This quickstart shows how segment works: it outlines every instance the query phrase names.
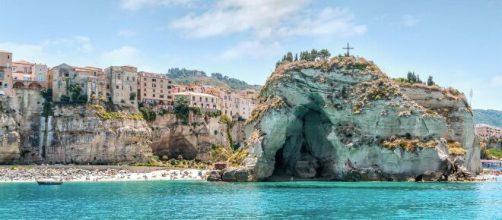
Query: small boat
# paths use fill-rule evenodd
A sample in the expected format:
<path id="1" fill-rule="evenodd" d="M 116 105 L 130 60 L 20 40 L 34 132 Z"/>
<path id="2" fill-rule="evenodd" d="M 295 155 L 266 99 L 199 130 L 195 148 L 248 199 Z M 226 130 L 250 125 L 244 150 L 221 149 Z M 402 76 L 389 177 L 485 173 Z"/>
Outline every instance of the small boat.
<path id="1" fill-rule="evenodd" d="M 49 179 L 45 179 L 43 180 L 37 180 L 35 181 L 39 184 L 37 185 L 62 185 L 63 183 L 64 182 L 60 179 L 61 180 Z"/>

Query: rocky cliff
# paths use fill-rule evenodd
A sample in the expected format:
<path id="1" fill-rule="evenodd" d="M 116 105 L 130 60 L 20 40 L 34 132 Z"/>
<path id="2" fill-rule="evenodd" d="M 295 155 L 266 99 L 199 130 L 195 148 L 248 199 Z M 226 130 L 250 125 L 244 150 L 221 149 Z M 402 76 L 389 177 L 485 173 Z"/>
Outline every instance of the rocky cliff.
<path id="1" fill-rule="evenodd" d="M 9 98 L 3 97 L 0 101 L 0 137 L 3 141 L 0 145 L 0 164 L 27 163 L 90 164 L 129 164 L 149 161 L 156 156 L 161 159 L 181 158 L 190 160 L 207 161 L 211 159 L 209 153 L 213 145 L 228 145 L 227 124 L 219 122 L 219 117 L 192 116 L 192 121 L 188 126 L 177 123 L 175 115 L 170 114 L 159 116 L 154 122 L 146 122 L 139 115 L 125 112 L 119 113 L 106 112 L 102 107 L 90 105 L 57 105 L 53 107 L 50 116 L 43 116 L 44 100 L 39 91 L 18 89 L 15 96 Z"/>
<path id="2" fill-rule="evenodd" d="M 403 90 L 377 68 L 378 67 L 362 58 L 348 57 L 337 57 L 326 60 L 321 60 L 313 62 L 301 61 L 283 63 L 273 72 L 260 94 L 260 102 L 249 121 L 249 135 L 246 148 L 248 154 L 241 167 L 226 170 L 222 177 L 230 181 L 255 181 L 286 178 L 305 179 L 354 180 L 451 180 L 468 178 L 471 174 L 479 171 L 479 155 L 477 146 L 473 145 L 473 134 L 472 115 L 463 101 L 444 102 L 442 107 L 422 96 L 420 91 Z M 438 110 L 444 107 L 452 108 L 447 116 Z"/>

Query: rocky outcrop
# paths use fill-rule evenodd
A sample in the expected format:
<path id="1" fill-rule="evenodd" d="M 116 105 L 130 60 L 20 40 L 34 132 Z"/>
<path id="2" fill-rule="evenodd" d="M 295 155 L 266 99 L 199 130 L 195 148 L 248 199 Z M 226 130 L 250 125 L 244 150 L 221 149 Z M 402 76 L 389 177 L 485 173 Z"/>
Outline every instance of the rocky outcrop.
<path id="1" fill-rule="evenodd" d="M 462 145 L 465 152 L 465 166 L 469 171 L 477 173 L 481 171 L 480 156 L 480 149 L 479 142 L 475 135 L 474 128 L 473 113 L 464 95 L 452 88 L 443 89 L 436 86 L 413 85 L 403 84 L 400 90 L 403 94 L 427 109 L 437 113 L 444 117 L 446 120 L 448 128 L 448 139 L 458 142 Z"/>
<path id="2" fill-rule="evenodd" d="M 210 162 L 210 152 L 213 145 L 227 146 L 235 132 L 243 132 L 239 129 L 227 129 L 227 124 L 219 122 L 219 117 L 206 117 L 202 115 L 192 115 L 190 124 L 184 125 L 177 122 L 176 117 L 172 114 L 159 115 L 155 121 L 147 122 L 141 119 L 140 115 L 129 113 L 132 111 L 122 109 L 123 112 L 107 112 L 103 106 L 85 105 L 57 105 L 51 108 L 49 116 L 44 115 L 44 100 L 39 90 L 17 89 L 15 95 L 11 97 L 1 97 L 0 104 L 0 137 L 2 141 L 0 145 L 0 164 L 24 163 L 93 164 L 129 164 L 148 161 L 156 156 L 160 159 L 184 159 Z"/>
<path id="3" fill-rule="evenodd" d="M 451 129 L 460 125 L 450 123 L 448 118 L 414 101 L 400 91 L 400 87 L 391 80 L 372 63 L 361 58 L 349 57 L 336 57 L 328 60 L 287 62 L 281 64 L 269 78 L 260 95 L 260 103 L 255 109 L 249 121 L 249 135 L 246 148 L 248 156 L 242 163 L 240 168 L 227 171 L 222 175 L 231 181 L 256 181 L 272 179 L 309 179 L 313 178 L 335 180 L 446 180 L 455 174 L 479 170 L 476 162 L 479 158 L 469 149 L 472 145 L 468 146 L 457 144 L 456 140 L 466 140 L 461 143 L 471 142 L 468 123 L 458 130 L 464 132 L 453 138 Z M 472 115 L 463 113 L 464 121 L 472 120 Z M 464 160 L 471 164 L 469 170 L 464 168 Z M 471 154 L 464 157 L 463 153 Z M 455 153 L 450 152 L 455 147 Z"/>
<path id="4" fill-rule="evenodd" d="M 44 153 L 43 157 L 45 161 L 50 163 L 99 164 L 109 164 L 143 162 L 147 161 L 152 154 L 149 144 L 151 140 L 152 132 L 144 120 L 139 120 L 123 119 L 117 120 L 101 120 L 92 110 L 85 106 L 65 107 L 57 107 L 53 116 L 48 118 L 47 123 L 47 138 L 44 139 Z"/>
<path id="5" fill-rule="evenodd" d="M 163 160 L 180 158 L 191 160 L 206 161 L 210 161 L 210 151 L 213 146 L 226 146 L 228 142 L 226 131 L 226 124 L 219 122 L 219 117 L 192 116 L 193 120 L 192 123 L 185 125 L 177 123 L 175 115 L 168 114 L 160 117 L 150 124 L 153 130 L 152 142 L 150 145 L 153 151 L 153 154 Z"/>
<path id="6" fill-rule="evenodd" d="M 0 164 L 7 164 L 15 162 L 19 160 L 20 156 L 20 145 L 21 143 L 20 136 L 16 129 L 17 126 L 14 119 L 7 114 L 7 113 L 2 111 L 0 114 L 0 125 L 2 125 L 0 128 L 0 142 L 1 140 L 0 149 Z"/>

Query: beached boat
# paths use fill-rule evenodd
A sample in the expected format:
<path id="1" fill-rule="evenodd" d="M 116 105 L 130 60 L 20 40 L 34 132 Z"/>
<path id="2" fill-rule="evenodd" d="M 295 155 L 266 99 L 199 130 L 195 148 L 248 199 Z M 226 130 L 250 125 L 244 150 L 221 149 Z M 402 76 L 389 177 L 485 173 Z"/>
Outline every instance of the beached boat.
<path id="1" fill-rule="evenodd" d="M 63 181 L 62 180 L 50 179 L 44 179 L 42 180 L 36 180 L 37 184 L 40 185 L 62 185 L 63 183 Z"/>

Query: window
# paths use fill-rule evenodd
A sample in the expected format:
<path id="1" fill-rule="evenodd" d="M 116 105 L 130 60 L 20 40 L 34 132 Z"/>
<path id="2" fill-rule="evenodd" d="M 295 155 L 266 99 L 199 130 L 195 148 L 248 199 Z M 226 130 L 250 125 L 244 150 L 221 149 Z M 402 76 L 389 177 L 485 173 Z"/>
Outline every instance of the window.
<path id="1" fill-rule="evenodd" d="M 164 98 L 164 95 L 160 95 L 160 98 Z"/>
<path id="2" fill-rule="evenodd" d="M 145 98 L 147 96 L 145 92 L 144 95 Z"/>
<path id="3" fill-rule="evenodd" d="M 192 97 L 192 101 L 195 101 L 195 97 L 193 95 Z"/>
<path id="4" fill-rule="evenodd" d="M 121 88 L 117 85 L 116 88 L 117 89 Z"/>
<path id="5" fill-rule="evenodd" d="M 128 76 L 126 77 L 127 81 L 129 81 L 129 77 Z"/>
<path id="6" fill-rule="evenodd" d="M 202 97 L 199 97 L 199 101 L 202 102 Z"/>
<path id="7" fill-rule="evenodd" d="M 156 82 L 156 79 L 152 79 L 152 82 Z"/>
<path id="8" fill-rule="evenodd" d="M 154 94 L 151 96 L 156 97 L 156 95 Z"/>
<path id="9" fill-rule="evenodd" d="M 205 101 L 208 102 L 208 98 L 206 96 Z"/>

